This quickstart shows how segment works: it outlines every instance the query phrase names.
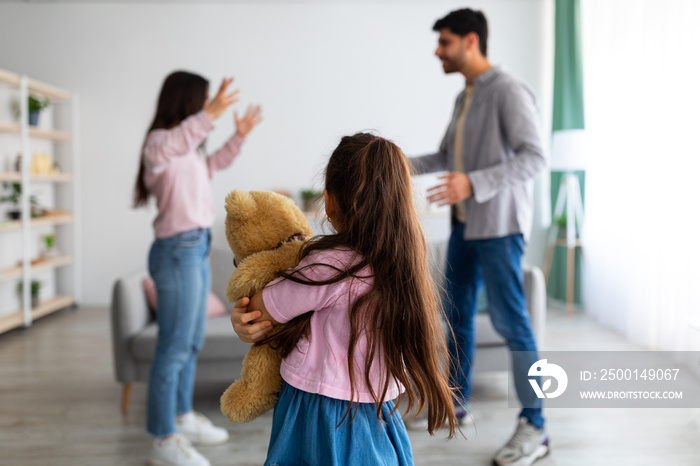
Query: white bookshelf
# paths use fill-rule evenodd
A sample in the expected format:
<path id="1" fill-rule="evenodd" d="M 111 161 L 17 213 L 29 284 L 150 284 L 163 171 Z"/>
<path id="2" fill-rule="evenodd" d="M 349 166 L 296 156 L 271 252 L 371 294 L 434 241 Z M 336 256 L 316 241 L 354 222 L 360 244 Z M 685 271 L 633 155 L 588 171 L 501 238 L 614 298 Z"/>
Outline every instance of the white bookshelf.
<path id="1" fill-rule="evenodd" d="M 17 183 L 21 185 L 20 219 L 11 219 L 7 216 L 8 204 L 0 204 L 0 333 L 22 326 L 29 327 L 35 320 L 51 313 L 78 304 L 81 295 L 79 267 L 80 259 L 78 185 L 79 180 L 78 127 L 78 98 L 73 93 L 23 75 L 0 69 L 0 156 L 4 157 L 0 165 L 0 183 L 4 184 L 2 194 L 8 194 L 10 185 Z M 27 100 L 29 95 L 50 99 L 50 106 L 41 111 L 39 125 L 29 126 Z M 58 172 L 32 173 L 32 162 L 36 153 L 48 154 L 52 162 L 58 163 Z M 19 282 L 29 283 L 37 279 L 42 285 L 38 304 L 32 305 L 29 286 L 24 286 L 21 296 L 17 295 Z M 53 233 L 58 252 L 51 255 L 45 254 L 40 245 L 42 236 Z M 30 197 L 36 197 L 44 212 L 35 218 L 30 215 Z M 19 103 L 19 118 L 12 111 L 13 103 Z M 22 162 L 18 167 L 14 160 L 20 154 Z"/>

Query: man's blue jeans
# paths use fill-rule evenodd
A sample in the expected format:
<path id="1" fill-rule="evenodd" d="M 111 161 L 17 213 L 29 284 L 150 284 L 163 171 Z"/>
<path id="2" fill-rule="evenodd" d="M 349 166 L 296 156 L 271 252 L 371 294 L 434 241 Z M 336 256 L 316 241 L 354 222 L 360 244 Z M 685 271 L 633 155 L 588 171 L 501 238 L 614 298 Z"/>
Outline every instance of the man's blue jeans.
<path id="1" fill-rule="evenodd" d="M 207 301 L 211 286 L 211 273 L 209 261 L 210 229 L 196 229 L 162 239 L 156 239 L 151 248 L 148 259 L 149 271 L 155 283 L 157 294 L 157 307 L 158 337 L 149 380 L 147 408 L 147 431 L 155 437 L 163 437 L 175 433 L 175 416 L 191 412 L 197 355 L 203 344 Z"/>
<path id="2" fill-rule="evenodd" d="M 518 234 L 493 239 L 464 240 L 464 223 L 455 221 L 449 242 L 447 256 L 444 308 L 455 335 L 455 341 L 449 338 L 448 347 L 452 360 L 451 381 L 458 389 L 458 395 L 464 403 L 468 402 L 471 391 L 472 362 L 475 351 L 475 320 L 479 290 L 485 284 L 488 303 L 488 311 L 495 330 L 505 339 L 510 350 L 529 353 L 515 353 L 512 362 L 518 397 L 523 406 L 538 406 L 534 408 L 524 408 L 520 414 L 538 428 L 544 425 L 541 404 L 528 382 L 527 373 L 531 365 L 537 361 L 537 349 L 530 323 L 523 283 L 522 261 L 524 242 L 522 235 Z"/>

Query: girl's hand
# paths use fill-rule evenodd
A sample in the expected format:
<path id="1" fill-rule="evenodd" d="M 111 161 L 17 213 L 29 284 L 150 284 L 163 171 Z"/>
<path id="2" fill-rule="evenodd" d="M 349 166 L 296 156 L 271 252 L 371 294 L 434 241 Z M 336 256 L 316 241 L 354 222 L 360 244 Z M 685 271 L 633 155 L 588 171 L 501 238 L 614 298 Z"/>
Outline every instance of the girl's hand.
<path id="1" fill-rule="evenodd" d="M 260 311 L 248 311 L 248 307 L 250 303 L 250 299 L 245 297 L 237 301 L 233 309 L 230 317 L 234 330 L 242 341 L 249 343 L 253 343 L 263 338 L 273 327 L 272 321 L 264 321 L 253 323 L 252 322 L 264 314 Z"/>
<path id="2" fill-rule="evenodd" d="M 239 119 L 237 111 L 234 111 L 234 119 L 238 133 L 241 137 L 245 137 L 254 127 L 262 121 L 261 110 L 261 106 L 257 105 L 249 105 L 243 117 Z"/>
<path id="3" fill-rule="evenodd" d="M 233 78 L 224 78 L 215 97 L 204 104 L 204 110 L 212 121 L 216 119 L 231 105 L 239 100 L 238 95 L 240 90 L 236 90 L 229 94 L 226 94 L 228 86 L 233 82 Z"/>

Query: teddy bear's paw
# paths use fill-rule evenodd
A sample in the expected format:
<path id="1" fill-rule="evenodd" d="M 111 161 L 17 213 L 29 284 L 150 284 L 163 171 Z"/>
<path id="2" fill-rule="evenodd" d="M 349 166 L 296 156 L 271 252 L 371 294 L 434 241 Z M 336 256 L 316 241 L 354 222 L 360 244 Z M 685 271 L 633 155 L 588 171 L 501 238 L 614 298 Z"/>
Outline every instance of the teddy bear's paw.
<path id="1" fill-rule="evenodd" d="M 252 390 L 244 380 L 240 379 L 229 386 L 222 396 L 220 402 L 220 408 L 222 413 L 233 423 L 246 423 L 251 421 L 273 408 L 277 402 L 277 393 L 262 393 Z"/>

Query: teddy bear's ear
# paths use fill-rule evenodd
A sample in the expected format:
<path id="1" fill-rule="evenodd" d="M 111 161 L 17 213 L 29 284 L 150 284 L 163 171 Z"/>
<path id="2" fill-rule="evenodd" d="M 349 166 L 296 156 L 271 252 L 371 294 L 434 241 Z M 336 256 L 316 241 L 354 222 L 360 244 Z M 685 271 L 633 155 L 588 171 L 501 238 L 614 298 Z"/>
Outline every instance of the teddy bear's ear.
<path id="1" fill-rule="evenodd" d="M 228 194 L 225 200 L 225 208 L 228 216 L 237 221 L 241 221 L 246 219 L 253 213 L 255 212 L 256 204 L 250 193 L 239 190 L 234 190 Z"/>

